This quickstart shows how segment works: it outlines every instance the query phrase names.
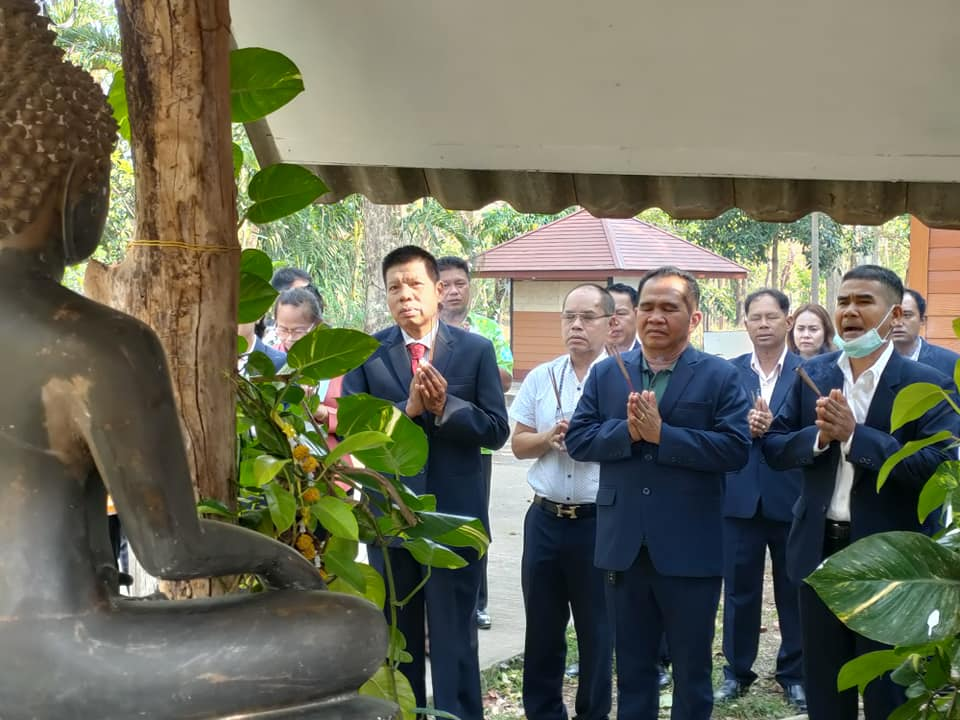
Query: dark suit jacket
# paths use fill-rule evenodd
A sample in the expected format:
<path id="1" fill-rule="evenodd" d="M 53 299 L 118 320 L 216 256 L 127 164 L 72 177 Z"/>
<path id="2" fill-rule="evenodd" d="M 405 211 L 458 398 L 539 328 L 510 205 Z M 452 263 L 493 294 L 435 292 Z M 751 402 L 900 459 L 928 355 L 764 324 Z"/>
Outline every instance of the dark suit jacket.
<path id="1" fill-rule="evenodd" d="M 938 370 L 904 359 L 895 350 L 879 380 L 865 423 L 857 425 L 847 459 L 854 464 L 855 472 L 850 504 L 851 542 L 874 533 L 897 530 L 922 531 L 917 516 L 917 503 L 921 489 L 942 461 L 949 459 L 942 444 L 923 449 L 897 464 L 879 494 L 876 489 L 877 474 L 886 459 L 910 441 L 930 436 L 942 430 L 957 432 L 957 417 L 945 402 L 890 434 L 890 414 L 896 393 L 911 383 L 928 382 L 949 389 L 951 382 Z M 764 454 L 771 468 L 783 470 L 800 467 L 804 474 L 800 498 L 796 504 L 787 552 L 788 571 L 793 581 L 799 582 L 813 571 L 821 561 L 826 514 L 834 489 L 842 445 L 836 441 L 821 455 L 813 455 L 817 429 L 814 425 L 816 394 L 796 377 L 780 413 L 764 439 Z M 835 352 L 809 359 L 803 366 L 822 393 L 843 387 L 843 375 L 836 363 L 841 353 Z"/>
<path id="2" fill-rule="evenodd" d="M 802 474 L 800 470 L 774 471 L 768 466 L 762 452 L 762 438 L 755 438 L 752 443 L 749 462 L 741 470 L 727 474 L 724 498 L 723 511 L 724 517 L 753 518 L 756 514 L 759 503 L 762 517 L 785 522 L 792 521 L 792 508 L 799 496 Z M 795 368 L 801 364 L 801 357 L 788 351 L 785 356 L 784 364 L 771 396 L 770 409 L 773 415 L 777 415 L 783 404 L 795 375 Z M 748 353 L 731 360 L 732 364 L 737 368 L 742 385 L 749 397 L 751 391 L 759 393 L 759 378 L 750 365 L 752 354 Z"/>
<path id="3" fill-rule="evenodd" d="M 954 377 L 954 372 L 957 361 L 960 360 L 960 355 L 946 348 L 931 344 L 924 340 L 921 346 L 917 361 L 921 363 L 935 368 L 951 379 Z"/>
<path id="4" fill-rule="evenodd" d="M 574 460 L 600 462 L 596 564 L 603 569 L 623 571 L 630 567 L 644 544 L 658 572 L 670 576 L 709 577 L 722 575 L 721 510 L 724 474 L 741 468 L 748 460 L 751 439 L 746 418 L 751 405 L 731 363 L 688 347 L 679 358 L 658 408 L 663 421 L 660 445 L 631 441 L 626 422 L 627 385 L 613 358 L 600 362 L 591 373 L 565 438 L 567 450 Z M 635 389 L 642 389 L 641 350 L 622 355 Z"/>
<path id="5" fill-rule="evenodd" d="M 429 443 L 429 456 L 426 464 L 417 476 L 402 479 L 417 494 L 431 493 L 437 497 L 437 511 L 480 518 L 489 529 L 487 505 L 480 456 L 480 447 L 501 448 L 510 435 L 502 388 L 493 345 L 483 337 L 440 323 L 433 363 L 447 381 L 447 401 L 442 418 L 426 412 L 414 420 L 426 433 Z M 365 363 L 345 376 L 342 394 L 368 393 L 396 404 L 401 410 L 405 407 L 412 378 L 411 361 L 399 326 L 393 326 L 373 335 L 382 344 Z"/>
<path id="6" fill-rule="evenodd" d="M 270 347 L 263 342 L 261 338 L 256 337 L 253 351 L 263 353 L 267 355 L 275 366 L 275 370 L 279 372 L 286 362 L 286 353 Z"/>

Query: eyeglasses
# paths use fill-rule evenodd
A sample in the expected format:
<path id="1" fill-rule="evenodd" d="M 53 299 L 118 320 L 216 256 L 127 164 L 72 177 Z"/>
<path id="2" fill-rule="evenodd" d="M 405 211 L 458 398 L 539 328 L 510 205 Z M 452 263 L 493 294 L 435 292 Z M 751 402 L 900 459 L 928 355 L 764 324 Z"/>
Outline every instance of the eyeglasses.
<path id="1" fill-rule="evenodd" d="M 291 328 L 287 328 L 276 324 L 275 331 L 278 338 L 288 338 L 296 340 L 303 337 L 312 330 L 314 326 Z"/>
<path id="2" fill-rule="evenodd" d="M 611 317 L 611 314 L 606 314 L 598 315 L 594 313 L 586 312 L 561 312 L 561 320 L 566 323 L 572 323 L 578 319 L 584 323 L 591 323 L 602 319 Z"/>

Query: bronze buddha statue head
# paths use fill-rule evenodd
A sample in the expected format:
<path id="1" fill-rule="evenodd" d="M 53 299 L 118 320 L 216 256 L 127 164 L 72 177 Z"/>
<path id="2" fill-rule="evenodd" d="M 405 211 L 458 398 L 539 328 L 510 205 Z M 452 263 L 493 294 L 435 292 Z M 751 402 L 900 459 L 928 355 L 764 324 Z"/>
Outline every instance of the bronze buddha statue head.
<path id="1" fill-rule="evenodd" d="M 96 249 L 106 219 L 109 196 L 110 157 L 116 142 L 117 126 L 103 92 L 90 75 L 66 61 L 62 50 L 53 44 L 54 35 L 32 0 L 0 0 L 0 63 L 5 70 L 0 76 L 0 248 L 42 252 L 49 263 L 69 265 L 84 260 Z"/>

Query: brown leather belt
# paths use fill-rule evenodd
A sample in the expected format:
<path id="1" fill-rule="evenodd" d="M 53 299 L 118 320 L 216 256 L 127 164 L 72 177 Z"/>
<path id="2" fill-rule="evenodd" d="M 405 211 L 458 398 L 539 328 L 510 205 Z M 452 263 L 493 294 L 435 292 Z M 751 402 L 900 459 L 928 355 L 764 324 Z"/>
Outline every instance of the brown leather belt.
<path id="1" fill-rule="evenodd" d="M 533 501 L 534 504 L 539 506 L 546 512 L 559 518 L 574 519 L 582 519 L 596 516 L 596 505 L 592 503 L 571 504 L 557 503 L 541 496 L 535 495 Z"/>

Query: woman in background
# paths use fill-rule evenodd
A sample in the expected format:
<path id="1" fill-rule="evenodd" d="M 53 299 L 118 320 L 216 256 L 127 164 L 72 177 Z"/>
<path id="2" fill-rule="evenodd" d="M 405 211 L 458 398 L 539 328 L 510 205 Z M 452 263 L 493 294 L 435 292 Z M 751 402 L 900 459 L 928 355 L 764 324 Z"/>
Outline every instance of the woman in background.
<path id="1" fill-rule="evenodd" d="M 794 312 L 792 326 L 787 336 L 788 348 L 806 360 L 812 357 L 836 350 L 832 343 L 835 332 L 833 324 L 827 311 L 820 304 L 808 303 L 801 306 Z"/>

